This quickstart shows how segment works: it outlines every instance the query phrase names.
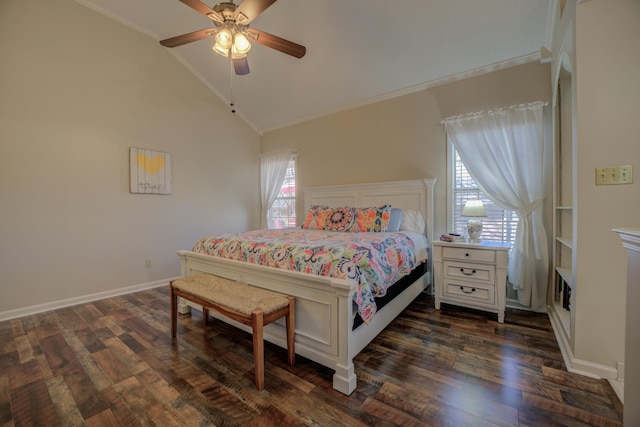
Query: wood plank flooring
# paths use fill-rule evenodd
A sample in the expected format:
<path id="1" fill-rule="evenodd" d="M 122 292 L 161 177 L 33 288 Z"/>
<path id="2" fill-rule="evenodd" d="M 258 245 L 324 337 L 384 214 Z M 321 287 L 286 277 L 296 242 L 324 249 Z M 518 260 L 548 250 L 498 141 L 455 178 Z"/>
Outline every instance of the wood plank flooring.
<path id="1" fill-rule="evenodd" d="M 442 311 L 435 311 L 432 298 L 423 294 L 355 359 L 358 388 L 350 397 L 332 390 L 332 371 L 298 355 L 294 368 L 287 365 L 286 350 L 267 343 L 265 347 L 265 390 L 255 391 L 251 335 L 213 319 L 203 331 L 200 312 L 180 317 L 176 341 L 170 339 L 169 288 L 163 287 L 0 323 L 0 426 L 274 426 L 396 426 L 622 426 L 622 406 L 607 381 L 567 373 L 546 315 L 508 310 L 505 324 L 496 323 L 494 315 L 444 306 Z"/>

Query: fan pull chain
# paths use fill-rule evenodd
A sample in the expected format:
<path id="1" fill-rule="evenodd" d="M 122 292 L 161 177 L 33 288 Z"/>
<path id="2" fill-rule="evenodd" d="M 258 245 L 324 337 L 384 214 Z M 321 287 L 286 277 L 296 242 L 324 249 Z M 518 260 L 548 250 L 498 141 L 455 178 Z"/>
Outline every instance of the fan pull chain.
<path id="1" fill-rule="evenodd" d="M 236 112 L 234 105 L 233 83 L 234 79 L 234 68 L 232 55 L 230 50 L 229 54 L 230 62 L 229 60 L 230 66 L 230 102 L 231 112 L 234 113 Z"/>

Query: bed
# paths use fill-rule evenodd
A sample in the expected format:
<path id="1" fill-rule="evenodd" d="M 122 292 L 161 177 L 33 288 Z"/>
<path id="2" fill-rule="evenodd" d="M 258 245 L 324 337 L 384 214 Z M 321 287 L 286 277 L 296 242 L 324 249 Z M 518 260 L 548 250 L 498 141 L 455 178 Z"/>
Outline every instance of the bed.
<path id="1" fill-rule="evenodd" d="M 433 283 L 430 253 L 427 260 L 401 279 L 403 286 L 395 284 L 388 289 L 396 292 L 388 292 L 387 301 L 376 308 L 375 315 L 363 319 L 354 298 L 359 291 L 358 283 L 348 278 L 319 275 L 262 265 L 195 252 L 182 250 L 177 252 L 181 262 L 181 273 L 183 277 L 201 273 L 209 273 L 294 296 L 296 300 L 296 353 L 334 370 L 333 388 L 349 396 L 356 388 L 357 378 L 352 359 L 422 292 Z M 389 205 L 407 211 L 419 212 L 424 219 L 427 240 L 434 236 L 433 217 L 433 190 L 435 179 L 414 180 L 318 187 L 304 189 L 304 206 L 353 207 L 365 207 Z M 283 322 L 275 322 L 265 328 L 264 335 L 266 340 L 286 349 L 286 336 Z M 184 299 L 179 306 L 180 313 L 187 313 L 191 308 Z M 245 326 L 214 314 L 218 318 L 242 329 L 249 331 Z M 386 233 L 364 233 L 381 235 Z"/>

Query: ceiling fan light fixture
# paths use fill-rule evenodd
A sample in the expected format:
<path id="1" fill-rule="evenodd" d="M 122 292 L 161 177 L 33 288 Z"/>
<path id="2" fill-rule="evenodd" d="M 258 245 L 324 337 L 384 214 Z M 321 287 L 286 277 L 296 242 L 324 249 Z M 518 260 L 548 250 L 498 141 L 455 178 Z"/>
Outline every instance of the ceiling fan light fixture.
<path id="1" fill-rule="evenodd" d="M 223 48 L 216 43 L 212 46 L 212 50 L 218 54 L 224 57 L 228 57 L 229 53 L 229 49 L 227 49 Z"/>
<path id="2" fill-rule="evenodd" d="M 216 46 L 218 46 L 223 49 L 227 49 L 227 50 L 231 48 L 233 43 L 233 35 L 232 31 L 228 28 L 222 28 L 217 34 L 215 38 L 216 42 Z"/>
<path id="3" fill-rule="evenodd" d="M 245 53 L 240 53 L 235 50 L 235 48 L 232 48 L 231 53 L 232 59 L 239 59 L 247 57 L 247 54 Z"/>
<path id="4" fill-rule="evenodd" d="M 251 45 L 248 39 L 244 34 L 240 32 L 236 32 L 234 35 L 233 52 L 239 54 L 245 54 L 251 49 Z"/>

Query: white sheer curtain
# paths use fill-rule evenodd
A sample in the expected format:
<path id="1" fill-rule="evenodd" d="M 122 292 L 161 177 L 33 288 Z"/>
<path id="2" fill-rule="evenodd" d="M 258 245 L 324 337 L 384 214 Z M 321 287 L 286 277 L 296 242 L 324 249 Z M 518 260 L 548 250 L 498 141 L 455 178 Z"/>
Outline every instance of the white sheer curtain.
<path id="1" fill-rule="evenodd" d="M 543 224 L 544 176 L 543 172 L 544 152 L 543 109 L 545 102 L 531 103 L 445 119 L 443 123 L 448 136 L 470 174 L 484 193 L 497 205 L 516 212 L 519 218 L 515 241 L 509 256 L 508 274 L 509 280 L 517 292 L 520 303 L 536 311 L 545 311 L 548 268 L 548 255 L 547 236 Z"/>
<path id="2" fill-rule="evenodd" d="M 282 186 L 286 173 L 289 162 L 296 153 L 296 150 L 284 151 L 261 154 L 261 223 L 260 227 L 264 229 L 268 228 L 268 216 L 269 210 L 276 199 Z"/>

